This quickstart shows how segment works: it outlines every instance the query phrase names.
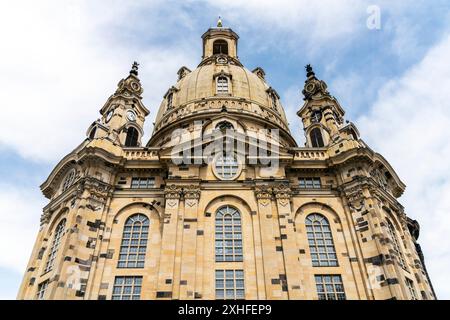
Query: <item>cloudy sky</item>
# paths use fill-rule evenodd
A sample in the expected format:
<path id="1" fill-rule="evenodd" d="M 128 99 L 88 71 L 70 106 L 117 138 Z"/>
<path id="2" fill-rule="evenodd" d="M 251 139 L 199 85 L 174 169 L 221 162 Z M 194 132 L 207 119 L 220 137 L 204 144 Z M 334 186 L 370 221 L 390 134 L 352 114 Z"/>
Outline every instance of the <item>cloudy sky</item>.
<path id="1" fill-rule="evenodd" d="M 303 134 L 296 113 L 302 103 L 300 92 L 305 79 L 304 64 L 313 63 L 317 76 L 327 82 L 331 93 L 338 98 L 347 113 L 346 117 L 357 124 L 364 140 L 389 160 L 407 185 L 407 190 L 401 200 L 409 216 L 421 222 L 421 242 L 429 271 L 439 299 L 450 298 L 450 136 L 450 7 L 448 0 L 406 1 L 321 0 L 269 1 L 254 0 L 176 1 L 28 1 L 16 0 L 0 2 L 0 110 L 4 112 L 0 140 L 0 272 L 0 298 L 15 298 L 38 229 L 41 210 L 47 201 L 39 192 L 39 186 L 59 160 L 83 140 L 90 123 L 99 117 L 98 111 L 115 88 L 118 81 L 127 74 L 134 59 L 141 63 L 140 78 L 145 90 L 144 102 L 151 111 L 146 123 L 146 136 L 150 136 L 154 116 L 164 93 L 177 80 L 176 71 L 184 65 L 194 70 L 201 57 L 201 34 L 215 24 L 218 16 L 222 16 L 225 27 L 232 27 L 240 36 L 239 57 L 247 68 L 263 67 L 270 83 L 280 94 L 290 122 L 292 132 L 299 144 L 303 144 Z M 381 14 L 380 28 L 368 28 L 367 20 L 378 7 Z"/>

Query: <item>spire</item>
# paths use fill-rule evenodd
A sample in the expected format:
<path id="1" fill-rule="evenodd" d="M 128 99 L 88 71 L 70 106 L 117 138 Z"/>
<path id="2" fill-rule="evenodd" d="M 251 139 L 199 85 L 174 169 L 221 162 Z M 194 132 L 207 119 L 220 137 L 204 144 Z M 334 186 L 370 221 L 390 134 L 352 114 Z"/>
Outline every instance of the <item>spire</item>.
<path id="1" fill-rule="evenodd" d="M 132 65 L 131 69 L 129 72 L 129 76 L 125 79 L 120 80 L 119 84 L 118 82 L 118 87 L 115 93 L 116 94 L 126 94 L 124 95 L 129 96 L 133 95 L 136 96 L 140 98 L 143 91 L 140 81 L 138 77 L 138 71 L 139 63 L 135 61 Z"/>
<path id="2" fill-rule="evenodd" d="M 313 69 L 311 65 L 312 64 L 309 64 L 305 66 L 305 68 L 307 73 L 307 77 L 314 76 L 315 76 L 315 72 L 314 74 Z"/>
<path id="3" fill-rule="evenodd" d="M 136 76 L 138 76 L 138 71 L 139 63 L 135 61 L 134 61 L 132 65 L 132 67 L 130 71 L 130 74 L 132 74 Z"/>
<path id="4" fill-rule="evenodd" d="M 223 26 L 221 17 L 219 15 L 219 18 L 217 22 L 217 28 L 222 28 Z"/>
<path id="5" fill-rule="evenodd" d="M 312 67 L 310 64 L 305 66 L 307 78 L 304 88 L 302 92 L 304 96 L 304 100 L 321 99 L 319 98 L 330 97 L 330 95 L 327 90 L 327 86 L 325 82 L 318 79 L 316 77 Z"/>

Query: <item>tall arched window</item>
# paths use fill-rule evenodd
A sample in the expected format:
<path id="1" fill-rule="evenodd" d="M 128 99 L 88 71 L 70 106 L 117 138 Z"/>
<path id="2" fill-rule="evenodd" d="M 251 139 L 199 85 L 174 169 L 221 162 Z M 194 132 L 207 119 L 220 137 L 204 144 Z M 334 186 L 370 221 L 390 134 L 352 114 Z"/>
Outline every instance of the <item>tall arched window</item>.
<path id="1" fill-rule="evenodd" d="M 391 222 L 387 219 L 387 224 L 390 237 L 395 251 L 398 258 L 398 261 L 400 265 L 403 269 L 406 269 L 406 262 L 404 258 L 403 253 L 400 247 L 400 244 L 397 237 L 395 229 Z"/>
<path id="2" fill-rule="evenodd" d="M 239 211 L 229 206 L 224 206 L 217 211 L 215 221 L 215 252 L 216 262 L 242 262 L 243 257 L 242 240 L 241 217 Z"/>
<path id="3" fill-rule="evenodd" d="M 319 148 L 324 147 L 324 143 L 321 131 L 319 128 L 315 128 L 311 130 L 310 137 L 312 147 Z"/>
<path id="4" fill-rule="evenodd" d="M 328 220 L 322 215 L 316 213 L 308 215 L 305 222 L 306 225 L 307 235 L 313 266 L 318 267 L 338 266 L 337 257 L 330 227 Z"/>
<path id="5" fill-rule="evenodd" d="M 217 92 L 218 94 L 223 93 L 228 93 L 229 91 L 228 80 L 226 77 L 222 76 L 217 78 Z"/>
<path id="6" fill-rule="evenodd" d="M 228 55 L 228 45 L 227 41 L 223 40 L 216 40 L 213 44 L 213 54 L 223 54 Z"/>
<path id="7" fill-rule="evenodd" d="M 126 147 L 134 147 L 138 145 L 138 140 L 139 134 L 137 129 L 133 127 L 129 127 L 127 130 L 127 134 L 125 144 Z"/>
<path id="8" fill-rule="evenodd" d="M 63 219 L 57 226 L 55 229 L 53 238 L 51 246 L 49 252 L 46 264 L 44 271 L 45 273 L 50 271 L 53 267 L 56 257 L 61 240 L 65 230 L 66 219 Z"/>
<path id="9" fill-rule="evenodd" d="M 149 227 L 149 220 L 144 214 L 136 214 L 129 217 L 126 221 L 124 227 L 118 262 L 118 268 L 144 268 L 145 257 L 147 246 Z"/>

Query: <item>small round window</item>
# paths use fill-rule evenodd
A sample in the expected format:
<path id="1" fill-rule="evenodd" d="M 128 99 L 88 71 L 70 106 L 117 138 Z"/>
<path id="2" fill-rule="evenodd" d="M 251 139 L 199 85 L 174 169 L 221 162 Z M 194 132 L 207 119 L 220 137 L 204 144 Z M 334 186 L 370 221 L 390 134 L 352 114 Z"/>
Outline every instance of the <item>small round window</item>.
<path id="1" fill-rule="evenodd" d="M 215 159 L 213 165 L 213 170 L 215 174 L 219 179 L 226 180 L 231 180 L 235 179 L 239 175 L 241 170 L 241 166 L 236 155 L 229 155 L 219 154 Z"/>

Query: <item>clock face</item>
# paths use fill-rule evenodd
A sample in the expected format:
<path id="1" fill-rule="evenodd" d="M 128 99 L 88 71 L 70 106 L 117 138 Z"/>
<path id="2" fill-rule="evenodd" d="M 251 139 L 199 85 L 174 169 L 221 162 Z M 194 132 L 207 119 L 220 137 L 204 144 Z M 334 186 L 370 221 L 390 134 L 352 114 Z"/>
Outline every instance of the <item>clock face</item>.
<path id="1" fill-rule="evenodd" d="M 132 83 L 131 81 L 131 85 L 130 83 L 132 89 L 135 91 L 139 91 L 140 87 L 139 83 L 133 81 Z"/>
<path id="2" fill-rule="evenodd" d="M 114 111 L 113 113 L 113 110 L 110 110 L 107 114 L 105 120 L 107 124 L 111 119 L 113 115 Z"/>
<path id="3" fill-rule="evenodd" d="M 128 120 L 133 121 L 137 120 L 136 119 L 136 115 L 132 110 L 128 110 L 130 111 L 127 111 L 127 116 Z"/>

